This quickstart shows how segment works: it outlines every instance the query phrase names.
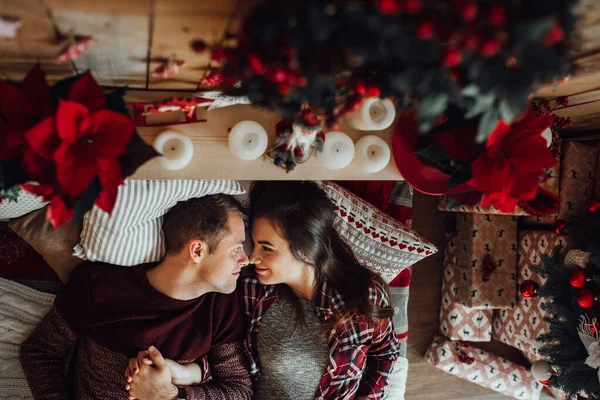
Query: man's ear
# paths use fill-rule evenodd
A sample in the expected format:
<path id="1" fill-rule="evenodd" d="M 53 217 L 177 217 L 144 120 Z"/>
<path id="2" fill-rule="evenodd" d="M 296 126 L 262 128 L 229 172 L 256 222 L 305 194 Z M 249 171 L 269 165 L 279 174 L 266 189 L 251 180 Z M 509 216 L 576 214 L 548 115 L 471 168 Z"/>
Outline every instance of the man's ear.
<path id="1" fill-rule="evenodd" d="M 201 240 L 197 239 L 192 239 L 188 244 L 189 254 L 194 263 L 199 264 L 204 257 L 205 257 L 208 252 L 208 248 L 206 243 Z"/>

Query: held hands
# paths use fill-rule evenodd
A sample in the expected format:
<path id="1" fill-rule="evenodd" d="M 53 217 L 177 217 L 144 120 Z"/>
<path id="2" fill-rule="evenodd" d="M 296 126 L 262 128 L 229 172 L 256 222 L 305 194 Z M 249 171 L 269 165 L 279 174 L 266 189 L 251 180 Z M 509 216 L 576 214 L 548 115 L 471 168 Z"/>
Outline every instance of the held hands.
<path id="1" fill-rule="evenodd" d="M 172 384 L 172 376 L 170 371 L 169 364 L 155 347 L 151 346 L 148 350 L 139 352 L 137 358 L 132 358 L 125 372 L 125 378 L 127 382 L 125 387 L 129 394 L 128 400 L 168 400 L 176 398 L 178 391 L 177 387 Z M 170 363 L 177 364 L 170 360 Z"/>

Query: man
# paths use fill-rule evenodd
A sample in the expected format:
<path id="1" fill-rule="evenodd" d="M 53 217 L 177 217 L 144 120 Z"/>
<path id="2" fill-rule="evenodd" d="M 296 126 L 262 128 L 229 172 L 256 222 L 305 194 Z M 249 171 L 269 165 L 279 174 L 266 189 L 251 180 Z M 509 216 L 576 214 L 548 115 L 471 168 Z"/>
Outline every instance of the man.
<path id="1" fill-rule="evenodd" d="M 150 349 L 150 354 L 157 362 L 153 370 L 156 374 L 156 391 L 161 399 L 251 399 L 252 385 L 243 351 L 244 320 L 237 296 L 233 293 L 240 270 L 249 263 L 242 245 L 245 239 L 244 213 L 239 203 L 230 196 L 212 195 L 179 203 L 165 215 L 163 229 L 167 253 L 162 262 L 127 268 L 98 263 L 82 265 L 73 271 L 69 281 L 56 299 L 53 307 L 21 348 L 21 362 L 35 399 L 127 399 L 129 395 L 123 375 L 129 360 L 143 350 Z M 212 379 L 186 387 L 178 387 L 171 383 L 170 370 L 161 362 L 157 354 L 184 364 L 209 362 Z M 65 374 L 65 359 L 73 351 L 69 373 Z"/>

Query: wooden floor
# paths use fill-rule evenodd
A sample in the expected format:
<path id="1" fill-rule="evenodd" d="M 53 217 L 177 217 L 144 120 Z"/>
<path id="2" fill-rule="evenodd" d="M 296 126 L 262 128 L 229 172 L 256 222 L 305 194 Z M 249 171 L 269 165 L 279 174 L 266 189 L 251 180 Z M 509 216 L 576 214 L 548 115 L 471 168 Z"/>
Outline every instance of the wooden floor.
<path id="1" fill-rule="evenodd" d="M 408 308 L 409 320 L 408 352 L 409 368 L 406 396 L 407 400 L 416 399 L 507 399 L 508 397 L 446 373 L 425 362 L 423 356 L 438 328 L 438 316 L 440 303 L 443 251 L 446 241 L 446 234 L 454 229 L 455 214 L 437 211 L 437 198 L 414 192 L 414 212 L 413 227 L 418 233 L 438 246 L 439 252 L 435 255 L 427 258 L 414 266 L 413 271 Z M 499 342 L 490 342 L 476 345 L 515 362 L 525 362 L 519 351 Z M 543 394 L 542 398 L 551 399 L 552 397 Z"/>

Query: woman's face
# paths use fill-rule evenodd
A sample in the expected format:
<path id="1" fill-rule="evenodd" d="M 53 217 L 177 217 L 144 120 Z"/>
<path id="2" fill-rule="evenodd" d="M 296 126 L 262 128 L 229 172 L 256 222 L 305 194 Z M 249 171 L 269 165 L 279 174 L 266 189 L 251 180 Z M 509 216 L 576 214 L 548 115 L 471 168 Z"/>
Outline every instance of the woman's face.
<path id="1" fill-rule="evenodd" d="M 304 269 L 309 267 L 298 261 L 293 255 L 288 241 L 281 237 L 275 228 L 269 220 L 264 218 L 260 218 L 253 221 L 251 234 L 254 246 L 252 253 L 249 258 L 251 264 L 254 264 L 260 282 L 267 285 L 295 282 L 302 278 Z"/>

